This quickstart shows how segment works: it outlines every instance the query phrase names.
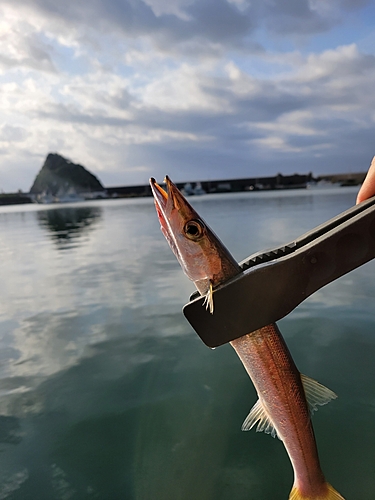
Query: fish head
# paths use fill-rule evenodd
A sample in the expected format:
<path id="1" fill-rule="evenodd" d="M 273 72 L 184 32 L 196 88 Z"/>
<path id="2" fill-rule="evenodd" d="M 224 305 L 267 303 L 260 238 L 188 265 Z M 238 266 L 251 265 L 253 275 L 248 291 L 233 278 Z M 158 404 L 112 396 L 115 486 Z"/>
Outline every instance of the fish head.
<path id="1" fill-rule="evenodd" d="M 152 177 L 150 183 L 161 228 L 164 235 L 185 273 L 195 284 L 201 294 L 205 294 L 210 286 L 216 286 L 240 272 L 239 266 L 218 238 L 190 204 L 172 181 L 167 176 L 165 180 L 167 191 L 161 188 Z"/>

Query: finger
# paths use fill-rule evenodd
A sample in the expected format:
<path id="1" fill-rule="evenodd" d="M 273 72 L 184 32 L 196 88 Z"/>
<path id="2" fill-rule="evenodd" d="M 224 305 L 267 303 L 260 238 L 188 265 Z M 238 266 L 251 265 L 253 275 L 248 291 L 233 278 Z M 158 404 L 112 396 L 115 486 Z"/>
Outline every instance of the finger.
<path id="1" fill-rule="evenodd" d="M 374 156 L 371 163 L 369 170 L 357 196 L 357 204 L 375 195 L 375 156 Z"/>

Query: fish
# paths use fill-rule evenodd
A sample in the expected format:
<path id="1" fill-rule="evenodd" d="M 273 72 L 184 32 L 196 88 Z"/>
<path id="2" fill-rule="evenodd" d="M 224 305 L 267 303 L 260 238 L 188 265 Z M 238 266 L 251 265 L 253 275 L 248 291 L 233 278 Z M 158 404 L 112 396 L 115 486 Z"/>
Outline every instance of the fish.
<path id="1" fill-rule="evenodd" d="M 338 397 L 334 392 L 312 379 L 300 373 L 276 324 L 270 324 L 230 342 L 253 383 L 258 395 L 258 399 L 242 425 L 242 430 L 249 430 L 255 427 L 258 432 L 262 431 L 280 439 L 284 445 L 292 465 L 294 474 L 294 482 L 288 500 L 345 500 L 327 481 L 321 469 L 311 418 L 312 413 L 319 407 Z M 214 294 L 217 287 L 242 272 L 239 265 L 220 240 L 185 198 L 168 176 L 165 177 L 166 191 L 151 177 L 150 184 L 161 229 L 168 243 L 188 278 L 193 281 L 200 294 L 205 297 L 205 305 L 214 315 Z"/>

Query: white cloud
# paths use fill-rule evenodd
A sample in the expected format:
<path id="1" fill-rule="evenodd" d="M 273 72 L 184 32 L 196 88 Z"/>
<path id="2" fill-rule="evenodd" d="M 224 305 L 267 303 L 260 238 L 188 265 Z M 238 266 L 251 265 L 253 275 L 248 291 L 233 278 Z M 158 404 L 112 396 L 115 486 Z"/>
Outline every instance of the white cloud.
<path id="1" fill-rule="evenodd" d="M 167 111 L 174 110 L 193 110 L 197 109 L 203 112 L 207 110 L 214 111 L 221 109 L 225 102 L 217 96 L 212 95 L 209 91 L 205 91 L 204 87 L 211 84 L 204 74 L 211 70 L 206 64 L 204 68 L 192 66 L 185 63 L 175 70 L 165 71 L 163 75 L 139 90 L 138 95 L 145 105 L 150 106 L 155 106 Z"/>
<path id="2" fill-rule="evenodd" d="M 360 12 L 360 7 L 346 0 L 333 3 L 328 8 L 324 2 L 282 0 L 272 11 L 268 2 L 236 0 L 178 0 L 171 2 L 164 0 L 120 0 L 56 4 L 51 0 L 18 1 L 17 6 L 3 0 L 0 9 L 0 132 L 0 180 L 5 189 L 28 189 L 47 152 L 56 151 L 98 172 L 104 184 L 117 178 L 119 184 L 143 181 L 146 167 L 162 178 L 166 170 L 178 178 L 181 169 L 187 169 L 200 177 L 249 175 L 249 160 L 254 170 L 267 169 L 272 176 L 276 158 L 280 169 L 315 171 L 313 160 L 300 162 L 303 156 L 320 155 L 319 168 L 323 170 L 337 163 L 367 165 L 373 148 L 375 98 L 372 90 L 375 73 L 375 57 L 362 52 L 355 43 L 330 47 L 326 50 L 300 50 L 295 37 L 296 30 L 302 37 L 305 21 L 311 34 L 345 21 L 348 9 Z M 12 181 L 8 174 L 10 165 L 16 165 L 22 176 Z M 260 49 L 262 43 L 267 46 L 265 35 L 276 43 L 271 50 Z M 281 31 L 289 46 L 278 47 L 276 42 Z M 280 25 L 277 29 L 272 25 L 277 19 Z"/>

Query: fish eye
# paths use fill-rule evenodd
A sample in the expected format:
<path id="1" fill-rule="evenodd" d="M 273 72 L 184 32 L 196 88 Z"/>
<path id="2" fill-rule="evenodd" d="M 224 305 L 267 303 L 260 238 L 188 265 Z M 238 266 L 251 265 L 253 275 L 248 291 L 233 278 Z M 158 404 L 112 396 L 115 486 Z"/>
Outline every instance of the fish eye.
<path id="1" fill-rule="evenodd" d="M 198 240 L 203 234 L 204 229 L 204 225 L 201 221 L 197 220 L 192 220 L 188 222 L 187 222 L 184 227 L 184 232 L 187 238 L 191 239 L 192 240 Z"/>

